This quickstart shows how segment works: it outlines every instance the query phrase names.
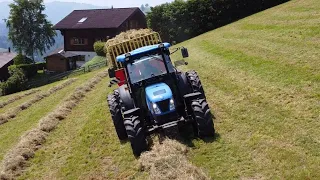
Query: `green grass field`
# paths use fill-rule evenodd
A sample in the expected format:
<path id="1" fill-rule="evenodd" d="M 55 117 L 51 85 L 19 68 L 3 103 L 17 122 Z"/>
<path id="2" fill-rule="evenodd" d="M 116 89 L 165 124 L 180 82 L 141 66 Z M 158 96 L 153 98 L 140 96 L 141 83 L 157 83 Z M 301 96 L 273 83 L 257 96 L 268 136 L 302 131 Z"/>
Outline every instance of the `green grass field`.
<path id="1" fill-rule="evenodd" d="M 94 57 L 89 61 L 85 63 L 82 67 L 85 67 L 86 69 L 91 65 L 93 65 L 99 63 L 106 62 L 106 57 L 100 56 L 96 56 Z"/>
<path id="2" fill-rule="evenodd" d="M 184 70 L 195 69 L 200 76 L 205 89 L 208 101 L 216 117 L 215 125 L 217 133 L 217 137 L 215 141 L 207 143 L 198 139 L 193 139 L 187 143 L 190 148 L 188 157 L 191 162 L 205 171 L 214 179 L 317 179 L 320 175 L 320 58 L 320 0 L 293 0 L 289 2 L 207 33 L 178 45 L 188 47 L 190 56 L 189 65 L 182 68 Z M 46 142 L 36 153 L 34 158 L 29 161 L 29 166 L 19 179 L 147 179 L 149 174 L 139 170 L 139 163 L 132 154 L 129 143 L 121 144 L 118 140 L 107 108 L 106 97 L 113 89 L 107 87 L 108 78 L 105 78 L 84 98 L 65 120 L 61 121 L 56 130 L 50 133 Z M 19 114 L 16 118 L 0 127 L 0 162 L 8 150 L 13 147 L 23 133 L 37 125 L 40 118 L 46 115 L 59 105 L 64 97 L 71 93 L 77 87 L 95 75 L 99 71 L 95 71 L 78 77 L 77 81 L 73 84 L 33 106 L 28 110 Z M 32 97 L 27 97 L 9 107 L 14 106 Z M 51 84 L 40 89 L 48 89 L 55 85 Z M 0 101 L 7 99 L 11 96 L 0 97 Z M 174 60 L 178 60 L 181 56 L 175 56 Z"/>

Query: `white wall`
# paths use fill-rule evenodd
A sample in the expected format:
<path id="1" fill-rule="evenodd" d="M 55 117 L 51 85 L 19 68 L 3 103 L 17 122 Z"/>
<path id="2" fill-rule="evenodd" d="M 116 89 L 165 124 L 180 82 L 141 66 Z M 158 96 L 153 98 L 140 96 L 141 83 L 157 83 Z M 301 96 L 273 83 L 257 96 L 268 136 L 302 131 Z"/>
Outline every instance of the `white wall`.
<path id="1" fill-rule="evenodd" d="M 89 61 L 90 60 L 97 55 L 95 52 L 91 52 L 77 51 L 69 51 L 67 52 L 71 52 L 78 55 L 84 55 L 85 57 L 85 62 Z"/>

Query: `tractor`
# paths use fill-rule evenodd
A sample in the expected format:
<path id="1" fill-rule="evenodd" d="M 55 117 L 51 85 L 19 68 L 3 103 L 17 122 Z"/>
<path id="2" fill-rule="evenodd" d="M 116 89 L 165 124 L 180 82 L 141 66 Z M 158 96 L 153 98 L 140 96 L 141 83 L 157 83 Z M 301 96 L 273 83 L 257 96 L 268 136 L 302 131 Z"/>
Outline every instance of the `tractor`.
<path id="1" fill-rule="evenodd" d="M 187 65 L 186 61 L 182 60 L 172 63 L 170 56 L 170 43 L 163 43 L 149 40 L 155 37 L 159 41 L 160 37 L 158 34 L 150 36 L 151 34 L 110 47 L 108 52 L 109 56 L 112 60 L 113 68 L 109 68 L 109 75 L 111 79 L 109 87 L 115 84 L 120 85 L 107 98 L 109 108 L 116 132 L 120 141 L 129 140 L 132 148 L 133 153 L 136 157 L 148 149 L 148 144 L 147 137 L 154 133 L 173 134 L 178 134 L 179 129 L 187 125 L 191 125 L 195 135 L 201 138 L 214 136 L 215 132 L 213 119 L 215 118 L 211 113 L 206 98 L 205 93 L 198 75 L 194 70 L 186 72 L 181 72 L 176 67 L 180 65 Z M 182 57 L 186 58 L 190 55 L 185 47 L 175 48 L 174 52 L 181 50 Z M 143 47 L 138 47 L 137 42 L 145 42 L 139 44 Z M 128 49 L 134 49 L 129 52 Z M 117 54 L 121 55 L 115 56 Z"/>

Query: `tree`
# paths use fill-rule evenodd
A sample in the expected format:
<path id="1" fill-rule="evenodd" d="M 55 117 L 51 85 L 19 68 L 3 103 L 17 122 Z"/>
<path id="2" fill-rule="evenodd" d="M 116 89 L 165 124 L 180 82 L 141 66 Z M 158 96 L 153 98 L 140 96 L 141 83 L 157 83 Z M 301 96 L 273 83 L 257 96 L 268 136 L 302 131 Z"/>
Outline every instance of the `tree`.
<path id="1" fill-rule="evenodd" d="M 34 54 L 38 53 L 42 55 L 55 43 L 54 37 L 56 33 L 52 28 L 52 24 L 46 19 L 47 15 L 43 14 L 45 7 L 42 0 L 14 0 L 14 2 L 10 4 L 10 13 L 9 17 L 7 21 L 7 26 L 9 29 L 8 37 L 12 42 L 14 47 L 17 51 L 22 53 L 32 58 L 34 62 Z"/>

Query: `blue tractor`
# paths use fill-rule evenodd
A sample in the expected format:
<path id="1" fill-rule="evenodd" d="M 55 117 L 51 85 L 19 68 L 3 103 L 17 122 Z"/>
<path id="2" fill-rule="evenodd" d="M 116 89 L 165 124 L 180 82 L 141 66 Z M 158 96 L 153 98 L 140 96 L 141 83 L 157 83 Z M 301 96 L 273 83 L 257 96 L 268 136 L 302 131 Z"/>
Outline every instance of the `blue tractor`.
<path id="1" fill-rule="evenodd" d="M 194 134 L 200 137 L 213 137 L 215 133 L 213 120 L 214 118 L 210 111 L 202 85 L 196 72 L 192 70 L 185 73 L 178 70 L 175 66 L 182 64 L 188 64 L 183 60 L 178 61 L 174 66 L 170 58 L 170 43 L 161 43 L 142 47 L 117 57 L 117 63 L 121 65 L 122 69 L 116 72 L 114 69 L 109 69 L 109 75 L 112 79 L 110 83 L 117 83 L 121 85 L 109 95 L 107 100 L 115 128 L 120 141 L 129 139 L 134 155 L 138 156 L 149 148 L 147 138 L 151 133 L 174 134 L 180 129 L 189 124 L 193 127 Z M 177 48 L 176 52 L 180 49 L 183 57 L 188 57 L 188 49 L 182 48 Z M 119 76 L 119 73 L 122 78 L 114 78 Z"/>

